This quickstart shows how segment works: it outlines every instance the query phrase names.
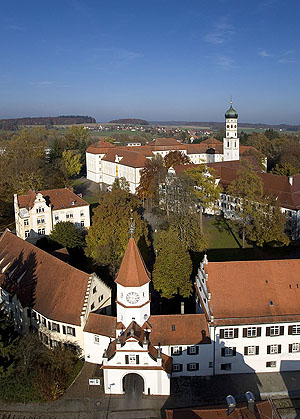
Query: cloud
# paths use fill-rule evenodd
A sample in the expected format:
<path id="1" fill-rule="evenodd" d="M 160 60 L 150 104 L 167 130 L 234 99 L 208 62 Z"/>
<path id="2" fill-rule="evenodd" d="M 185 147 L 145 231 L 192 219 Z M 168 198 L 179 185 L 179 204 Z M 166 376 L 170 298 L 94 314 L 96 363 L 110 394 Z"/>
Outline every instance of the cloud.
<path id="1" fill-rule="evenodd" d="M 270 57 L 273 55 L 269 53 L 265 50 L 260 50 L 258 53 L 259 56 L 264 57 Z"/>
<path id="2" fill-rule="evenodd" d="M 30 84 L 39 87 L 50 87 L 50 86 L 58 88 L 67 88 L 71 87 L 71 85 L 59 82 L 53 81 L 44 80 L 42 81 L 31 81 Z"/>
<path id="3" fill-rule="evenodd" d="M 214 58 L 216 59 L 216 64 L 220 67 L 226 70 L 236 67 L 234 65 L 234 60 L 229 57 L 225 55 L 218 55 Z"/>
<path id="4" fill-rule="evenodd" d="M 232 25 L 228 23 L 226 18 L 222 18 L 221 20 L 213 25 L 213 30 L 204 36 L 204 40 L 209 43 L 216 45 L 219 45 L 224 43 L 228 41 L 235 32 L 233 27 Z"/>
<path id="5" fill-rule="evenodd" d="M 21 32 L 22 32 L 26 29 L 23 26 L 15 24 L 10 24 L 12 25 L 8 25 L 7 28 L 8 29 L 12 31 Z"/>

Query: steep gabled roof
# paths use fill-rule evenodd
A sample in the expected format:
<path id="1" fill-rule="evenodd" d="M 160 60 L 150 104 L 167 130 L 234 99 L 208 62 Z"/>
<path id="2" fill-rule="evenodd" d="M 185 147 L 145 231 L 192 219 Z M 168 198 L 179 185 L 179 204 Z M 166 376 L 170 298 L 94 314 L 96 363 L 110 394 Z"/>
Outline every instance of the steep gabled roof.
<path id="1" fill-rule="evenodd" d="M 86 324 L 84 328 L 84 332 L 87 332 L 110 337 L 115 337 L 115 333 L 117 322 L 117 321 L 116 317 L 108 316 L 95 313 L 90 313 Z"/>
<path id="2" fill-rule="evenodd" d="M 179 141 L 173 138 L 157 138 L 147 144 L 147 146 L 151 146 L 149 147 L 156 146 L 171 146 L 176 145 L 174 146 L 182 145 Z"/>
<path id="3" fill-rule="evenodd" d="M 4 268 L 4 272 L 0 276 L 0 286 L 12 294 L 16 294 L 23 307 L 31 307 L 49 319 L 76 325 L 81 325 L 80 319 L 89 280 L 89 275 L 63 262 L 57 258 L 47 253 L 33 245 L 19 238 L 6 229 L 0 238 L 0 273 Z"/>
<path id="4" fill-rule="evenodd" d="M 45 199 L 48 206 L 52 206 L 50 207 L 54 210 L 90 205 L 86 201 L 81 198 L 70 189 L 66 188 L 60 188 L 62 189 L 43 190 L 39 191 Z M 25 208 L 30 209 L 33 207 L 35 199 L 38 192 L 30 190 L 27 194 L 18 196 L 18 200 L 19 208 Z"/>
<path id="5" fill-rule="evenodd" d="M 134 238 L 130 238 L 115 282 L 125 287 L 139 287 L 146 284 L 146 283 L 150 282 L 150 275 L 145 265 L 139 250 L 135 242 Z"/>

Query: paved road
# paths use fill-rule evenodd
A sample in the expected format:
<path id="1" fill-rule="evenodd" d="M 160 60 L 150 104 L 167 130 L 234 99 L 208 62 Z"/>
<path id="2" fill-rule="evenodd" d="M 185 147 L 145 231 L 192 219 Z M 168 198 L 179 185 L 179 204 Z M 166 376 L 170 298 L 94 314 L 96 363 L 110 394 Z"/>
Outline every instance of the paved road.
<path id="1" fill-rule="evenodd" d="M 86 363 L 79 377 L 61 399 L 52 403 L 22 405 L 16 404 L 7 405 L 0 402 L 0 419 L 64 419 L 68 418 L 75 419 L 111 419 L 159 418 L 162 408 L 175 408 L 206 405 L 216 403 L 224 403 L 225 397 L 229 394 L 234 395 L 238 401 L 243 400 L 245 392 L 249 390 L 262 399 L 272 396 L 273 398 L 300 397 L 300 371 L 283 373 L 257 374 L 234 374 L 223 376 L 201 378 L 197 377 L 173 379 L 171 383 L 171 397 L 142 396 L 141 398 L 128 398 L 123 395 L 119 396 L 104 395 L 100 387 L 88 388 L 88 378 L 99 377 L 101 373 L 98 365 Z M 290 410 L 290 415 L 285 417 L 291 419 L 297 417 L 295 410 Z"/>

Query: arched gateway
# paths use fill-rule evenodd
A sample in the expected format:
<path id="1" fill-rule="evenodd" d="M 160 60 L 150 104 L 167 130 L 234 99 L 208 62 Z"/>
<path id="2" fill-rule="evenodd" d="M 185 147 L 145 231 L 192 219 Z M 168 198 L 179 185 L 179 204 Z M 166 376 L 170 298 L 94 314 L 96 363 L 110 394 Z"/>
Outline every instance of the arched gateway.
<path id="1" fill-rule="evenodd" d="M 144 390 L 144 379 L 139 375 L 135 373 L 128 373 L 130 374 L 126 374 L 123 378 L 123 391 L 125 392 L 126 396 L 131 396 L 135 397 L 140 396 L 143 394 Z"/>

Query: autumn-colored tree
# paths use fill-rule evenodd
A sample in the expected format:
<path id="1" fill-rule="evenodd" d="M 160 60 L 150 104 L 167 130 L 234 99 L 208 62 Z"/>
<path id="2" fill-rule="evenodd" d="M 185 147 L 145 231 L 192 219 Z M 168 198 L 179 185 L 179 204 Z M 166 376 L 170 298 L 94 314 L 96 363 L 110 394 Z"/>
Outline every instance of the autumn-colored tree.
<path id="1" fill-rule="evenodd" d="M 151 198 L 158 199 L 158 184 L 164 180 L 166 174 L 166 170 L 164 166 L 162 157 L 159 154 L 153 158 L 146 161 L 145 166 L 141 171 L 140 183 L 136 191 L 137 195 L 140 199 Z"/>
<path id="2" fill-rule="evenodd" d="M 82 236 L 79 230 L 75 226 L 72 222 L 68 221 L 67 222 L 59 221 L 55 225 L 49 236 L 51 240 L 52 240 L 60 244 L 61 246 L 69 248 L 73 248 L 78 246 L 82 246 L 84 243 Z"/>
<path id="3" fill-rule="evenodd" d="M 92 224 L 86 237 L 86 254 L 90 257 L 97 263 L 101 265 L 109 265 L 113 275 L 115 275 L 119 267 L 127 246 L 130 235 L 129 230 L 130 220 L 132 216 L 135 228 L 134 236 L 137 243 L 143 256 L 147 256 L 147 251 L 149 243 L 147 225 L 140 215 L 140 201 L 131 194 L 121 189 L 116 189 L 111 192 L 105 193 L 103 198 L 99 205 L 95 210 L 92 220 Z"/>
<path id="4" fill-rule="evenodd" d="M 71 177 L 79 174 L 82 167 L 82 163 L 80 161 L 80 154 L 74 154 L 74 152 L 70 150 L 64 150 L 62 154 L 63 163 L 63 167 L 67 174 L 67 175 Z"/>
<path id="5" fill-rule="evenodd" d="M 184 245 L 178 238 L 177 232 L 172 229 L 167 231 L 163 230 L 157 233 L 158 237 L 155 244 L 156 258 L 152 278 L 153 276 L 153 284 L 155 289 L 160 292 L 161 296 L 170 299 L 176 295 L 180 295 L 185 298 L 190 296 L 192 292 L 192 284 L 190 280 L 190 276 L 192 272 L 192 263 L 189 254 Z"/>
<path id="6" fill-rule="evenodd" d="M 246 226 L 246 236 L 251 240 L 255 242 L 257 246 L 262 246 L 266 244 L 274 243 L 282 245 L 289 245 L 289 240 L 287 236 L 284 232 L 286 220 L 285 216 L 282 212 L 276 200 L 272 197 L 264 196 L 255 206 L 255 211 L 249 222 Z"/>
<path id="7" fill-rule="evenodd" d="M 185 249 L 194 252 L 201 252 L 208 247 L 208 243 L 207 239 L 204 235 L 200 233 L 201 228 L 200 223 L 200 219 L 198 215 L 190 212 L 188 215 L 182 213 L 172 214 L 171 222 L 171 226 L 177 233 L 179 241 L 184 245 Z"/>
<path id="8" fill-rule="evenodd" d="M 247 160 L 243 160 L 241 168 L 237 172 L 237 178 L 228 186 L 227 193 L 232 197 L 238 197 L 241 203 L 236 206 L 236 210 L 238 214 L 238 218 L 242 228 L 242 246 L 245 248 L 246 227 L 249 226 L 253 217 L 255 212 L 255 208 L 254 204 L 258 203 L 261 199 L 263 195 L 263 184 L 262 180 L 254 170 L 252 165 Z"/>
<path id="9" fill-rule="evenodd" d="M 219 199 L 220 194 L 220 190 L 216 183 L 216 179 L 215 177 L 214 170 L 209 168 L 206 165 L 202 164 L 195 167 L 187 169 L 185 172 L 185 176 L 189 177 L 192 181 L 192 190 L 195 197 L 198 201 L 197 204 L 199 209 L 200 225 L 200 233 L 203 234 L 203 229 L 202 214 L 205 209 L 213 209 L 216 201 Z"/>
<path id="10" fill-rule="evenodd" d="M 130 192 L 130 185 L 128 181 L 127 181 L 125 177 L 120 177 L 122 178 L 115 178 L 115 179 L 112 186 L 112 190 L 120 189 L 126 191 L 126 192 Z"/>
<path id="11" fill-rule="evenodd" d="M 167 171 L 170 167 L 174 167 L 176 165 L 183 165 L 191 163 L 190 158 L 185 154 L 180 151 L 174 150 L 176 151 L 170 151 L 164 158 L 164 165 Z"/>

